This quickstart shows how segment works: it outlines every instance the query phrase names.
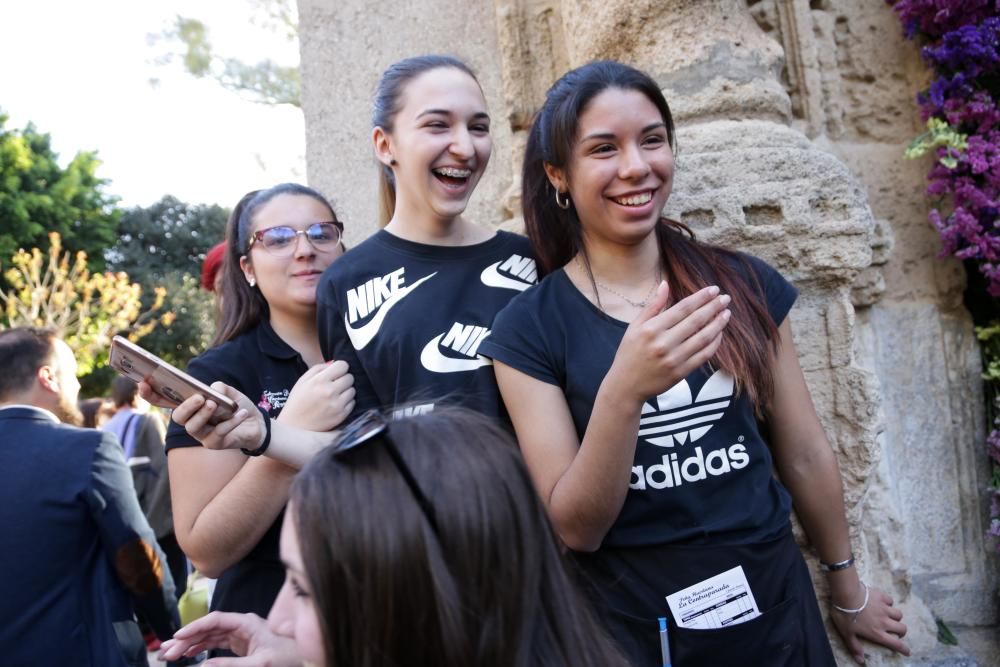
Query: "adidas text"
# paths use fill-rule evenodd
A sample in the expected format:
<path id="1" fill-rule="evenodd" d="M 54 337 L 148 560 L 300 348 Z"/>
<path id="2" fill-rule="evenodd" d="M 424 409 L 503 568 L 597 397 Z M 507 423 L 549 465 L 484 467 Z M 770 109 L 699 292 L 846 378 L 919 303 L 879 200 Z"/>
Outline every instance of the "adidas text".
<path id="1" fill-rule="evenodd" d="M 712 451 L 706 456 L 700 447 L 694 447 L 694 454 L 679 462 L 677 453 L 663 454 L 661 463 L 644 468 L 640 465 L 633 466 L 629 487 L 636 490 L 672 488 L 681 485 L 685 482 L 695 482 L 707 479 L 710 476 L 716 477 L 746 467 L 749 462 L 749 457 L 743 444 L 733 444 L 728 449 L 722 448 Z"/>

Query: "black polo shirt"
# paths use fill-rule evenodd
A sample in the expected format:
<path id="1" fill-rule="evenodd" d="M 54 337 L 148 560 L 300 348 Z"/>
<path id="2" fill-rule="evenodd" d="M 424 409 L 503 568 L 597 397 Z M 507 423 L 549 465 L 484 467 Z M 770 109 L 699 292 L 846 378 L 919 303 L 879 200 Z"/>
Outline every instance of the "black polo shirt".
<path id="1" fill-rule="evenodd" d="M 221 345 L 210 349 L 191 361 L 187 369 L 188 373 L 207 384 L 220 380 L 244 393 L 275 418 L 279 415 L 295 383 L 308 368 L 302 357 L 276 334 L 268 322 L 264 321 L 255 328 Z M 229 568 L 220 576 L 212 600 L 212 610 L 255 613 L 266 617 L 283 583 L 284 571 L 279 558 L 279 542 L 283 513 L 277 519 L 247 556 Z M 171 422 L 166 435 L 166 448 L 168 452 L 175 448 L 202 446 L 178 424 Z"/>

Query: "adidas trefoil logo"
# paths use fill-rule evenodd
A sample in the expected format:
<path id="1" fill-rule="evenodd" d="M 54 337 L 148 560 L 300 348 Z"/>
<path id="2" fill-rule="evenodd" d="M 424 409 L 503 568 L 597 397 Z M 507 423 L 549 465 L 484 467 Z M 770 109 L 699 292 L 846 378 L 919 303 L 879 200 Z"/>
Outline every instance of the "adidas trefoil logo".
<path id="1" fill-rule="evenodd" d="M 697 398 L 693 399 L 688 381 L 683 380 L 656 398 L 656 409 L 648 402 L 643 405 L 638 435 L 653 445 L 670 448 L 699 440 L 723 417 L 725 409 L 731 404 L 735 382 L 726 371 L 719 370 L 714 373 L 699 391 Z"/>

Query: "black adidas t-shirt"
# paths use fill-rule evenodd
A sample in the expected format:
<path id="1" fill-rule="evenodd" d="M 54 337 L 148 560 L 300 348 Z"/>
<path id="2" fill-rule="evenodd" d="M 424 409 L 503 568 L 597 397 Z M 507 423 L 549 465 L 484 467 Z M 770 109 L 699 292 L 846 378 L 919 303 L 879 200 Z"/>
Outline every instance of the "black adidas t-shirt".
<path id="1" fill-rule="evenodd" d="M 190 362 L 187 372 L 206 384 L 221 381 L 239 390 L 267 411 L 272 419 L 279 415 L 295 383 L 308 368 L 301 356 L 276 334 L 268 322 L 264 321 L 255 328 L 221 345 L 211 348 Z M 284 581 L 284 569 L 280 561 L 279 546 L 283 512 L 275 521 L 252 550 L 245 557 L 223 572 L 218 581 L 212 600 L 212 610 L 254 613 L 266 617 Z M 201 446 L 183 427 L 172 421 L 168 427 L 165 442 L 167 451 L 177 448 Z"/>
<path id="2" fill-rule="evenodd" d="M 372 408 L 387 408 L 404 403 L 416 412 L 429 411 L 438 403 L 459 404 L 492 417 L 505 416 L 490 360 L 478 354 L 481 343 L 489 336 L 495 315 L 516 295 L 537 282 L 535 261 L 527 238 L 501 230 L 490 240 L 470 246 L 444 247 L 411 242 L 381 230 L 329 266 L 318 285 L 318 326 L 324 358 L 347 360 L 356 383 L 356 413 Z"/>
<path id="3" fill-rule="evenodd" d="M 745 391 L 735 396 L 732 376 L 705 365 L 660 396 L 650 397 L 642 408 L 639 435 L 629 489 L 622 511 L 604 541 L 602 547 L 633 547 L 686 542 L 719 543 L 748 543 L 773 537 L 787 528 L 791 504 L 789 495 L 772 473 L 772 459 Z M 512 301 L 496 318 L 492 335 L 480 348 L 480 352 L 537 379 L 560 387 L 564 391 L 578 436 L 582 442 L 599 387 L 610 367 L 628 325 L 603 313 L 576 288 L 562 269 Z M 798 291 L 762 260 L 745 255 L 758 279 L 771 317 L 778 326 L 786 318 Z"/>

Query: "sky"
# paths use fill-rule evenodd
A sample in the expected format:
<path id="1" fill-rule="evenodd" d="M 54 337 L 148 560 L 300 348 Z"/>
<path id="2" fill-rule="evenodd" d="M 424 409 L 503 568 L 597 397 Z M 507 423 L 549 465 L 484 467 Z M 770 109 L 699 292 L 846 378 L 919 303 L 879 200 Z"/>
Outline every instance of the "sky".
<path id="1" fill-rule="evenodd" d="M 216 203 L 231 208 L 246 191 L 290 180 L 305 182 L 304 126 L 301 111 L 295 107 L 261 105 L 225 89 L 213 80 L 192 78 L 178 62 L 164 67 L 152 62 L 166 47 L 150 43 L 149 36 L 169 28 L 177 14 L 204 21 L 216 52 L 254 62 L 268 58 L 287 66 L 298 62 L 298 46 L 252 22 L 256 10 L 253 0 L 161 0 L 157 2 L 127 0 L 13 0 L 4 2 L 0 22 L 0 109 L 10 116 L 6 129 L 20 129 L 29 122 L 48 134 L 63 166 L 80 150 L 96 150 L 102 163 L 97 176 L 111 180 L 105 191 L 120 198 L 122 206 L 148 206 L 168 193 L 190 203 Z"/>

